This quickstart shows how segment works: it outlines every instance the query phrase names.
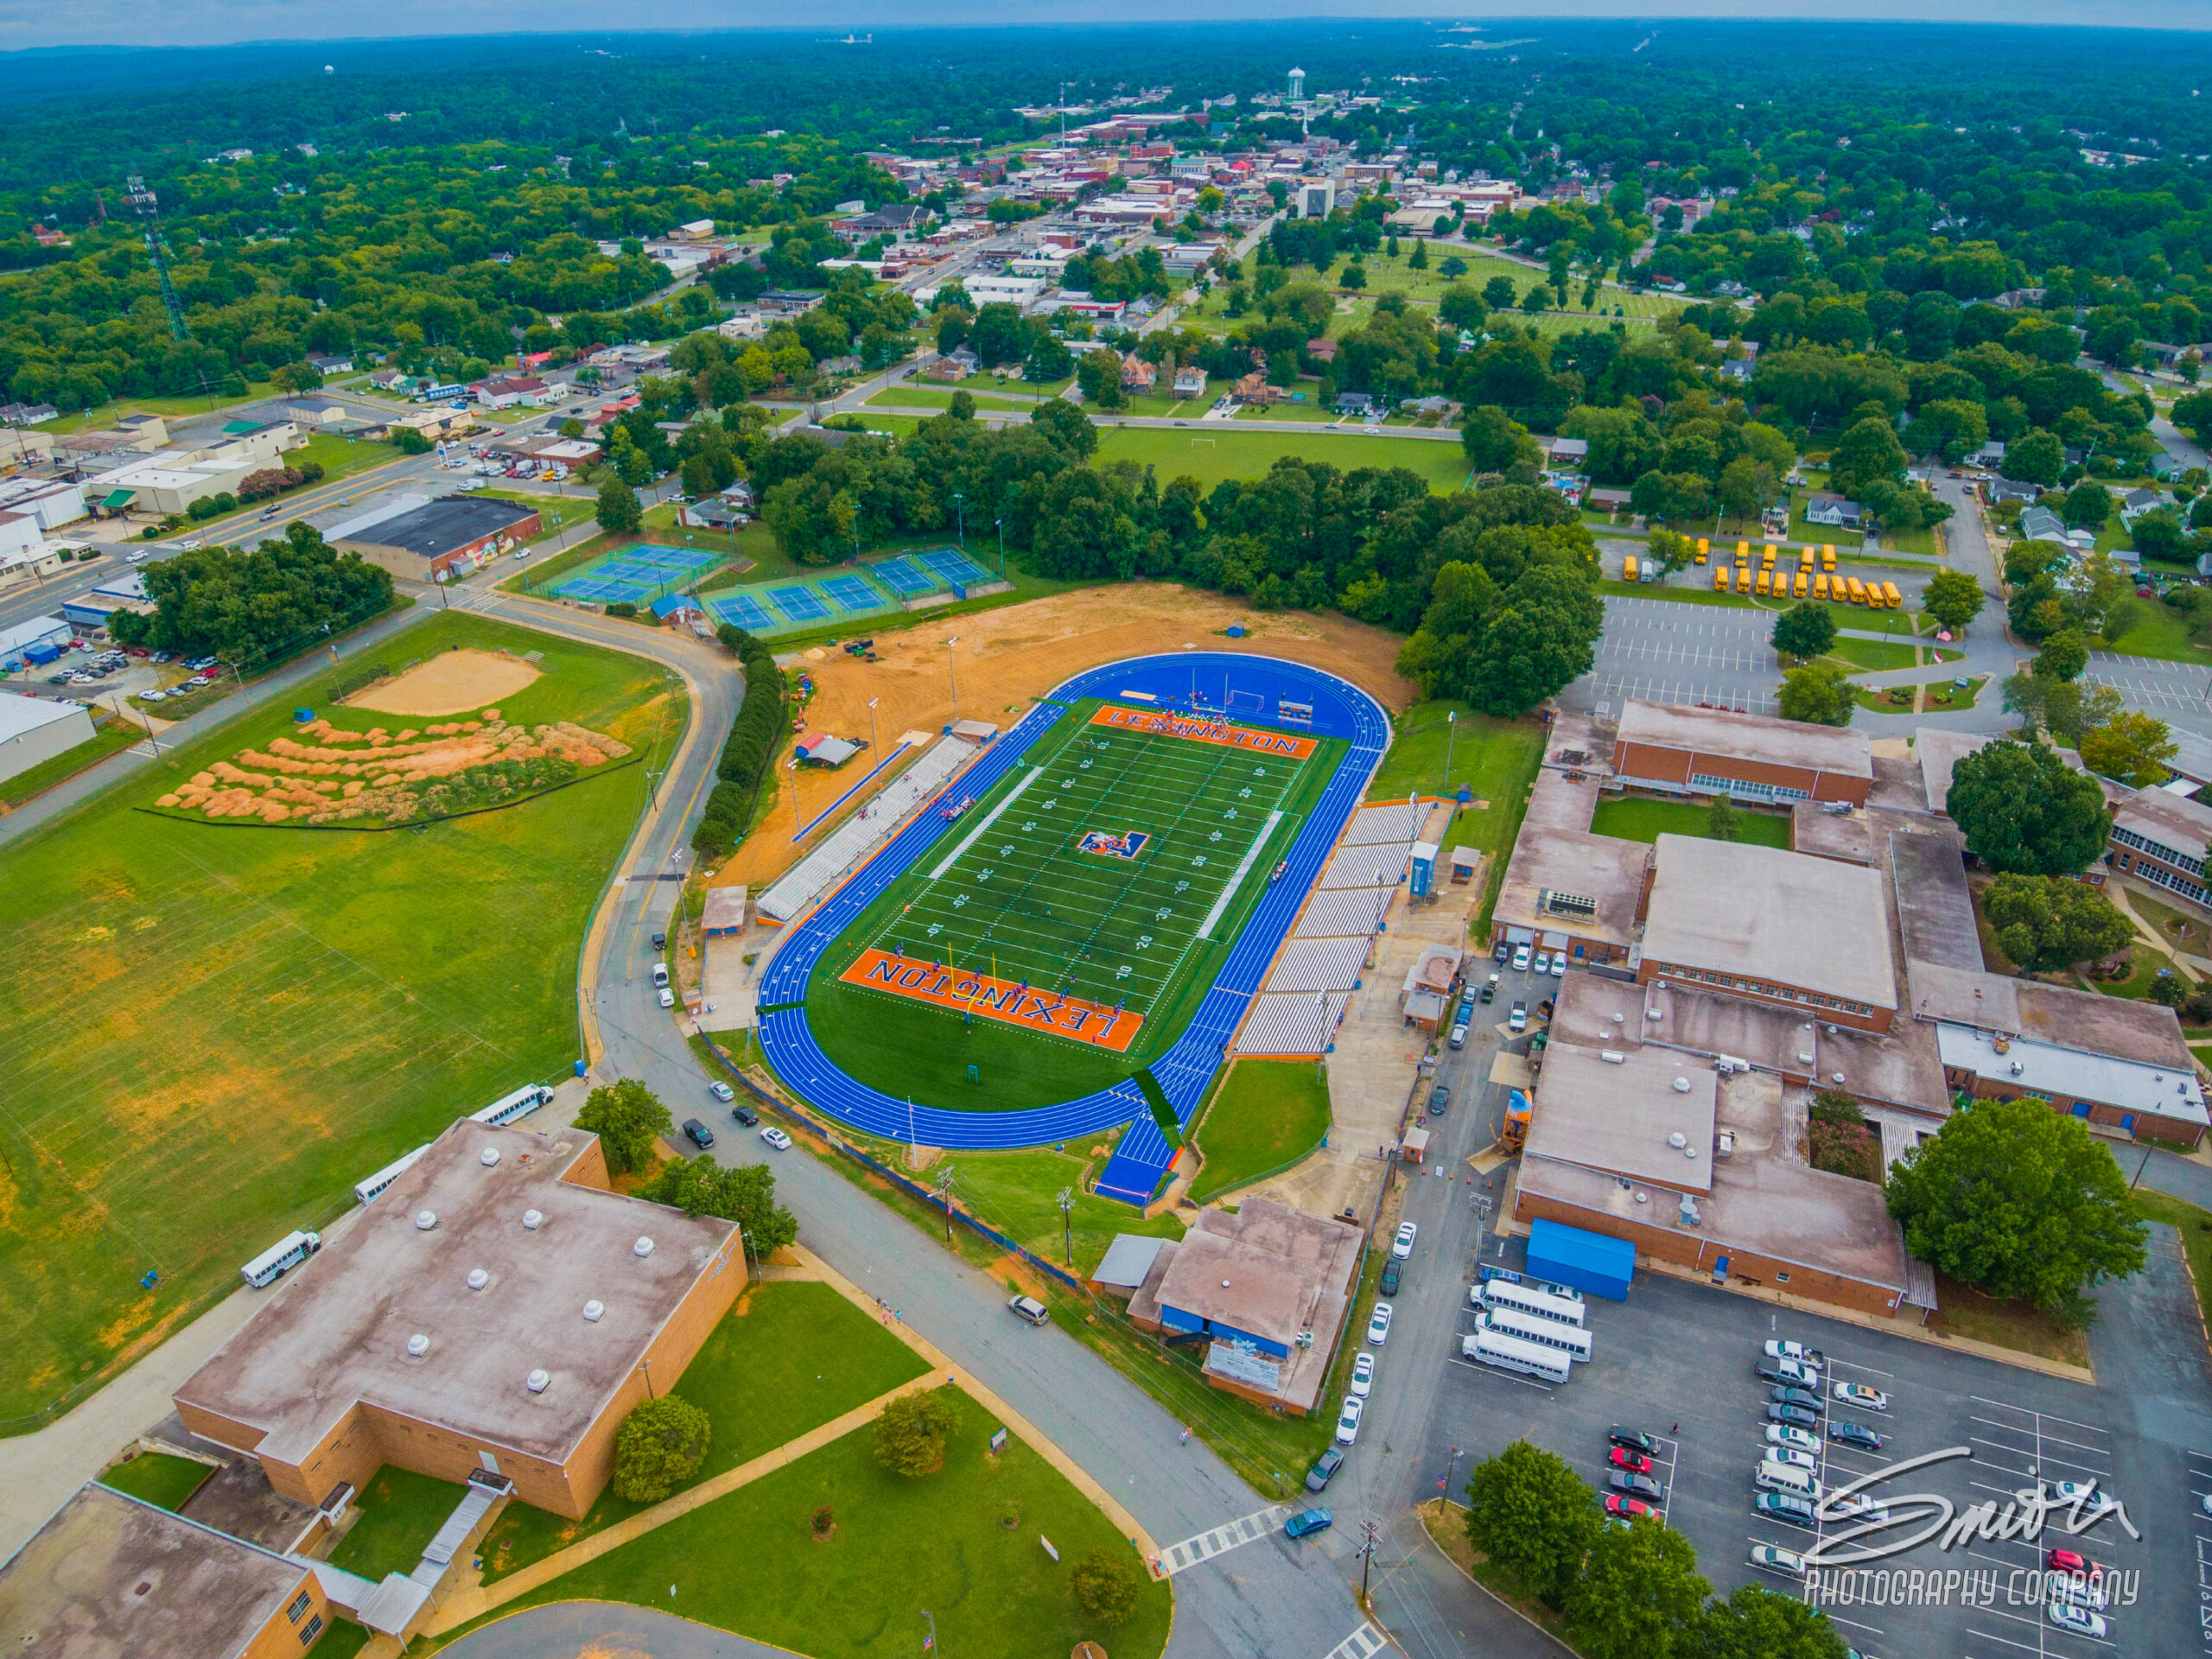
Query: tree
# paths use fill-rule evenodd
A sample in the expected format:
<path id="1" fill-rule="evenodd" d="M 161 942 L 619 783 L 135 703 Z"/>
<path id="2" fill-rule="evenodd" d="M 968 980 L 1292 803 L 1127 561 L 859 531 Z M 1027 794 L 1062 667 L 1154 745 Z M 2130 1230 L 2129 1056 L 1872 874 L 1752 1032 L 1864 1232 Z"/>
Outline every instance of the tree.
<path id="1" fill-rule="evenodd" d="M 2069 527 L 2102 530 L 2111 515 L 2113 504 L 2109 491 L 2094 480 L 2085 480 L 2072 487 L 2065 495 L 2063 516 Z"/>
<path id="2" fill-rule="evenodd" d="M 634 488 L 620 477 L 609 477 L 600 485 L 594 517 L 601 529 L 611 533 L 635 533 L 642 525 L 642 508 Z"/>
<path id="3" fill-rule="evenodd" d="M 2036 677 L 2050 682 L 2070 683 L 2076 680 L 2087 666 L 2088 653 L 2086 641 L 2078 631 L 2066 628 L 2046 638 L 2031 667 Z"/>
<path id="4" fill-rule="evenodd" d="M 616 1496 L 629 1503 L 657 1503 L 689 1482 L 705 1457 L 712 1438 L 712 1423 L 705 1410 L 673 1394 L 642 1402 L 630 1411 L 618 1432 L 611 1485 Z"/>
<path id="5" fill-rule="evenodd" d="M 918 1478 L 936 1471 L 944 1462 L 953 1421 L 951 1410 L 934 1388 L 901 1395 L 888 1403 L 875 1422 L 875 1449 L 879 1462 L 892 1472 Z"/>
<path id="6" fill-rule="evenodd" d="M 163 651 L 180 656 L 207 655 L 250 669 L 297 653 L 327 639 L 335 628 L 364 620 L 392 603 L 393 584 L 391 574 L 351 553 L 340 554 L 303 520 L 251 548 L 214 546 L 188 550 L 143 567 L 142 580 L 156 607 L 150 614 L 118 611 L 109 623 L 117 643 Z"/>
<path id="7" fill-rule="evenodd" d="M 689 1216 L 709 1215 L 739 1223 L 747 1257 L 759 1261 L 796 1241 L 797 1224 L 791 1212 L 774 1203 L 775 1175 L 766 1165 L 725 1166 L 703 1154 L 691 1160 L 673 1159 L 637 1192 L 639 1197 L 684 1210 Z"/>
<path id="8" fill-rule="evenodd" d="M 1876 481 L 1895 481 L 1902 477 L 1909 460 L 1891 423 L 1885 416 L 1860 419 L 1847 430 L 1831 455 L 1830 487 L 1840 494 L 1854 496 Z"/>
<path id="9" fill-rule="evenodd" d="M 1594 660 L 1594 645 L 1604 626 L 1604 607 L 1586 573 L 1551 565 L 1529 567 L 1505 592 L 1471 655 L 1470 693 L 1482 712 L 1506 718 L 1524 713 L 1590 671 Z"/>
<path id="10" fill-rule="evenodd" d="M 1118 353 L 1109 351 L 1086 351 L 1077 364 L 1076 378 L 1087 403 L 1109 410 L 1122 407 L 1126 401 L 1122 382 L 1121 361 Z"/>
<path id="11" fill-rule="evenodd" d="M 2055 486 L 2065 465 L 2063 448 L 2059 439 L 2050 432 L 2037 428 L 2007 445 L 2000 470 L 2005 477 L 2019 482 L 2031 483 L 2045 488 Z"/>
<path id="12" fill-rule="evenodd" d="M 1986 596 L 1975 578 L 1965 571 L 1943 568 L 1931 576 L 1924 593 L 1921 607 L 1942 627 L 1955 633 L 1962 632 L 1984 607 Z"/>
<path id="13" fill-rule="evenodd" d="M 632 1077 L 592 1090 L 575 1121 L 576 1127 L 597 1135 L 609 1174 L 626 1174 L 643 1170 L 653 1159 L 655 1141 L 672 1128 L 672 1117 L 663 1102 L 641 1081 Z"/>
<path id="14" fill-rule="evenodd" d="M 1705 1608 L 1694 1650 L 1700 1659 L 1846 1659 L 1847 1646 L 1839 1631 L 1818 1608 L 1796 1597 L 1777 1594 L 1755 1584 L 1740 1586 L 1724 1601 L 1713 1602 Z"/>
<path id="15" fill-rule="evenodd" d="M 1729 794 L 1715 795 L 1708 807 L 1706 834 L 1707 838 L 1723 842 L 1734 842 L 1740 839 L 1743 832 L 1742 815 Z"/>
<path id="16" fill-rule="evenodd" d="M 1137 1573 L 1122 1548 L 1101 1546 L 1081 1557 L 1071 1572 L 1071 1585 L 1078 1603 L 1090 1618 L 1100 1624 L 1114 1628 L 1125 1624 L 1138 1608 L 1141 1586 Z"/>
<path id="17" fill-rule="evenodd" d="M 1468 332 L 1480 330 L 1486 321 L 1487 309 L 1479 295 L 1471 289 L 1448 288 L 1443 295 L 1439 303 L 1439 319 L 1444 325 Z"/>
<path id="18" fill-rule="evenodd" d="M 2006 957 L 2024 972 L 2052 971 L 2110 955 L 2126 947 L 2133 937 L 2133 925 L 2107 898 L 2092 887 L 2073 880 L 2001 873 L 1984 894 L 1984 912 Z"/>
<path id="19" fill-rule="evenodd" d="M 1476 1465 L 1470 1474 L 1465 1524 L 1470 1542 L 1523 1588 L 1555 1607 L 1563 1605 L 1589 1549 L 1604 1527 L 1597 1495 L 1563 1459 L 1518 1439 L 1498 1455 Z"/>
<path id="20" fill-rule="evenodd" d="M 1461 435 L 1464 452 L 1477 472 L 1503 473 L 1526 453 L 1534 456 L 1538 451 L 1525 426 L 1512 420 L 1501 407 L 1488 404 L 1469 412 L 1464 421 Z"/>
<path id="21" fill-rule="evenodd" d="M 1837 630 L 1833 613 L 1826 604 L 1806 600 L 1777 616 L 1770 641 L 1778 654 L 1808 660 L 1827 652 L 1834 639 Z"/>
<path id="22" fill-rule="evenodd" d="M 2139 788 L 2151 787 L 2166 780 L 2170 769 L 2166 764 L 2178 751 L 2167 724 L 2145 713 L 2124 709 L 2104 724 L 2082 734 L 2078 746 L 2084 763 L 2094 772 Z"/>
<path id="23" fill-rule="evenodd" d="M 2085 868 L 2101 855 L 2109 836 L 2110 821 L 2101 790 L 2094 779 L 2065 766 L 2055 752 L 2040 742 L 1999 740 L 1957 760 L 1944 808 L 1961 831 L 1968 849 L 1999 873 L 2069 875 Z"/>
<path id="24" fill-rule="evenodd" d="M 1936 1269 L 2002 1300 L 2028 1301 L 2063 1325 L 2079 1329 L 2094 1319 L 2094 1309 L 2083 1293 L 2089 1285 L 2139 1273 L 2145 1264 L 2145 1225 L 2131 1216 L 2126 1180 L 2109 1152 L 2076 1120 L 2035 1096 L 2010 1100 L 1980 1100 L 1947 1120 L 1940 1131 L 1905 1153 L 1891 1170 L 1887 1186 L 1888 1209 L 1904 1227 L 1907 1249 Z"/>
<path id="25" fill-rule="evenodd" d="M 1624 1529 L 1607 1528 L 1591 1545 L 1580 1580 L 1568 1597 L 1567 1611 L 1577 1651 L 1592 1659 L 1663 1659 L 1687 1652 L 1712 1586 L 1697 1573 L 1695 1548 L 1681 1531 L 1655 1522 L 1637 1520 Z"/>
<path id="26" fill-rule="evenodd" d="M 1825 663 L 1813 663 L 1786 671 L 1778 694 L 1778 709 L 1783 719 L 1840 727 L 1850 724 L 1855 705 L 1853 689 L 1843 671 Z"/>
<path id="27" fill-rule="evenodd" d="M 1486 307 L 1492 311 L 1510 310 L 1516 306 L 1518 296 L 1516 285 L 1511 277 L 1501 275 L 1488 279 L 1482 291 L 1482 298 Z M 2208 397 L 2208 403 L 2212 403 L 2212 397 Z"/>

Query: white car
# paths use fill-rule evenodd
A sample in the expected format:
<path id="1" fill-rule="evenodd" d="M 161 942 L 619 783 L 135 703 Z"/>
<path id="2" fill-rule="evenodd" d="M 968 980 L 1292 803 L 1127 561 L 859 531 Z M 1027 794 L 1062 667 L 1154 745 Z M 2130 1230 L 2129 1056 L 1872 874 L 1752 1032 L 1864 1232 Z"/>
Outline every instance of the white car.
<path id="1" fill-rule="evenodd" d="M 1791 1578 L 1803 1578 L 1806 1570 L 1802 1558 L 1796 1554 L 1774 1546 L 1755 1545 L 1750 1551 L 1749 1564 L 1761 1570 Z"/>
<path id="2" fill-rule="evenodd" d="M 188 538 L 179 542 L 175 544 L 178 550 L 190 551 L 200 550 L 203 545 L 202 541 L 197 538 Z"/>
<path id="3" fill-rule="evenodd" d="M 2047 1612 L 2050 1622 L 2057 1628 L 2094 1638 L 2104 1638 L 2107 1630 L 2107 1623 L 2101 1615 L 2075 1605 L 2069 1602 L 2054 1600 L 2048 1606 Z"/>
<path id="4" fill-rule="evenodd" d="M 1417 1224 L 1406 1220 L 1397 1230 L 1391 1249 L 1392 1257 L 1398 1260 L 1408 1260 L 1411 1255 L 1417 1234 Z"/>
<path id="5" fill-rule="evenodd" d="M 1376 1357 L 1372 1351 L 1361 1351 L 1355 1357 L 1351 1377 L 1350 1387 L 1352 1395 L 1363 1399 L 1370 1392 L 1375 1370 Z"/>
<path id="6" fill-rule="evenodd" d="M 672 1008 L 675 1005 L 675 997 L 671 988 L 664 986 L 658 993 L 658 1006 L 664 1009 Z"/>
<path id="7" fill-rule="evenodd" d="M 1530 962 L 1530 949 L 1526 944 L 1516 946 L 1511 965 L 1515 971 L 1524 971 L 1529 969 Z"/>
<path id="8" fill-rule="evenodd" d="M 1830 1498 L 1826 1506 L 1827 1516 L 1844 1520 L 1885 1522 L 1891 1518 L 1888 1509 L 1866 1493 L 1860 1492 Z"/>
<path id="9" fill-rule="evenodd" d="M 1550 956 L 1549 951 L 1540 950 L 1534 954 L 1530 972 L 1536 976 L 1548 976 L 1550 969 Z"/>
<path id="10" fill-rule="evenodd" d="M 1567 953 L 1562 950 L 1554 953 L 1550 969 L 1550 976 L 1554 978 L 1563 977 L 1567 963 Z"/>
<path id="11" fill-rule="evenodd" d="M 2080 1578 L 2052 1573 L 2047 1580 L 2050 1598 L 2056 1602 L 2061 1602 L 2101 1612 L 2107 1605 L 2107 1598 L 2101 1579 Z"/>
<path id="12" fill-rule="evenodd" d="M 1779 1464 L 1799 1469 L 1809 1474 L 1817 1474 L 1819 1468 L 1818 1458 L 1810 1453 L 1791 1446 L 1770 1446 L 1764 1453 L 1765 1460 L 1770 1463 Z"/>
<path id="13" fill-rule="evenodd" d="M 1378 1347 L 1386 1343 L 1392 1316 L 1392 1304 L 1386 1302 L 1378 1302 L 1375 1306 L 1366 1333 L 1366 1339 L 1371 1345 Z"/>
<path id="14" fill-rule="evenodd" d="M 2053 1483 L 2050 1489 L 2060 1503 L 2070 1505 L 2078 1503 L 2085 1506 L 2094 1503 L 2096 1492 L 2096 1484 L 2094 1479 L 2087 1482 L 2063 1481 Z"/>
<path id="15" fill-rule="evenodd" d="M 1345 1401 L 1336 1427 L 1334 1438 L 1338 1443 L 1349 1446 L 1356 1441 L 1364 1407 L 1364 1400 L 1355 1397 Z"/>
<path id="16" fill-rule="evenodd" d="M 1864 1385 L 1846 1382 L 1837 1382 L 1833 1387 L 1833 1395 L 1837 1401 L 1872 1411 L 1885 1413 L 1889 1410 L 1890 1402 L 1885 1393 Z"/>
<path id="17" fill-rule="evenodd" d="M 1804 1430 L 1787 1426 L 1771 1425 L 1765 1429 L 1765 1440 L 1770 1446 L 1817 1455 L 1820 1443 L 1815 1436 Z"/>
<path id="18" fill-rule="evenodd" d="M 709 1093 L 717 1100 L 726 1103 L 734 1100 L 734 1090 L 727 1083 L 720 1080 L 715 1080 L 709 1083 Z"/>
<path id="19" fill-rule="evenodd" d="M 792 1144 L 791 1137 L 779 1128 L 772 1125 L 762 1128 L 760 1133 L 760 1139 L 772 1148 L 779 1150 L 789 1150 Z"/>
<path id="20" fill-rule="evenodd" d="M 131 550 L 124 555 L 127 563 L 133 565 L 143 563 L 148 555 L 142 550 Z"/>
<path id="21" fill-rule="evenodd" d="M 1764 1352 L 1770 1359 L 1796 1361 L 1808 1363 L 1817 1368 L 1826 1363 L 1825 1356 L 1820 1351 L 1798 1342 L 1783 1340 L 1767 1340 L 1764 1345 Z"/>
<path id="22" fill-rule="evenodd" d="M 168 700 L 168 695 L 165 690 L 152 689 L 137 694 L 137 700 L 148 703 L 159 703 Z"/>

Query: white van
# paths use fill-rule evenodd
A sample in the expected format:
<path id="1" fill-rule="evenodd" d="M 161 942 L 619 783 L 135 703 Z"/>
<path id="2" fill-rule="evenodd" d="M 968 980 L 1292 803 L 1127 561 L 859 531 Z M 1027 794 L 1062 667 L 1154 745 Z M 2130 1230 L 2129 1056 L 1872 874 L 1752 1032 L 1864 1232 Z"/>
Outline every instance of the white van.
<path id="1" fill-rule="evenodd" d="M 670 983 L 669 970 L 664 963 L 656 963 L 652 969 L 653 983 L 657 988 L 667 988 Z"/>
<path id="2" fill-rule="evenodd" d="M 1769 1459 L 1761 1462 L 1755 1474 L 1755 1484 L 1760 1491 L 1785 1493 L 1817 1504 L 1821 1499 L 1822 1489 L 1820 1482 L 1812 1475 L 1790 1465 Z"/>

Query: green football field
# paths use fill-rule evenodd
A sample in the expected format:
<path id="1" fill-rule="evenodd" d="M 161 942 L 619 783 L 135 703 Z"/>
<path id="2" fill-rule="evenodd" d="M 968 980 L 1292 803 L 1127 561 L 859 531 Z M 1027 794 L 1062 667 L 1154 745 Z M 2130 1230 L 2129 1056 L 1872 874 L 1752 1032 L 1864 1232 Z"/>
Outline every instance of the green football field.
<path id="1" fill-rule="evenodd" d="M 1341 752 L 1340 740 L 1320 740 L 1303 760 L 1090 723 L 1100 702 L 1085 700 L 987 798 L 967 809 L 960 825 L 863 913 L 823 959 L 808 998 L 809 1018 L 828 1053 L 855 1077 L 891 1092 L 944 1105 L 1002 1110 L 1061 1099 L 1126 1077 L 1172 1042 L 1285 855 Z M 1065 995 L 1141 1018 L 1135 1040 L 1122 1053 L 839 980 L 869 950 Z M 986 1098 L 965 1087 L 965 1066 L 989 1060 Z"/>

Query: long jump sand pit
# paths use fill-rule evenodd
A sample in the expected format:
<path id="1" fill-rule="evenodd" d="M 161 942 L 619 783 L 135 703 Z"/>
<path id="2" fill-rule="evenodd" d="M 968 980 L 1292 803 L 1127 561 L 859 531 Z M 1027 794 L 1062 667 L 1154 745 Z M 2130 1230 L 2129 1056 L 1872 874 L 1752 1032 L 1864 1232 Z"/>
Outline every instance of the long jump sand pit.
<path id="1" fill-rule="evenodd" d="M 1277 657 L 1327 670 L 1361 685 L 1395 713 L 1409 705 L 1418 690 L 1394 669 L 1400 638 L 1341 616 L 1294 612 L 1259 613 L 1233 597 L 1168 583 L 1139 582 L 1082 590 L 878 635 L 875 665 L 822 646 L 801 652 L 801 664 L 817 688 L 804 717 L 810 729 L 868 740 L 872 698 L 878 740 L 887 745 L 908 728 L 934 733 L 954 716 L 949 657 L 957 652 L 959 715 L 1010 724 L 1015 710 L 1083 669 L 1124 658 L 1191 650 Z M 866 753 L 836 771 L 778 769 L 776 809 L 713 878 L 713 885 L 749 883 L 760 891 L 802 855 L 791 835 L 846 791 L 880 754 Z M 1249 632 L 1233 639 L 1224 631 L 1240 621 Z"/>
<path id="2" fill-rule="evenodd" d="M 518 657 L 462 647 L 447 651 L 391 678 L 379 681 L 344 701 L 347 706 L 404 715 L 435 716 L 473 712 L 514 695 L 540 677 L 540 670 Z"/>

